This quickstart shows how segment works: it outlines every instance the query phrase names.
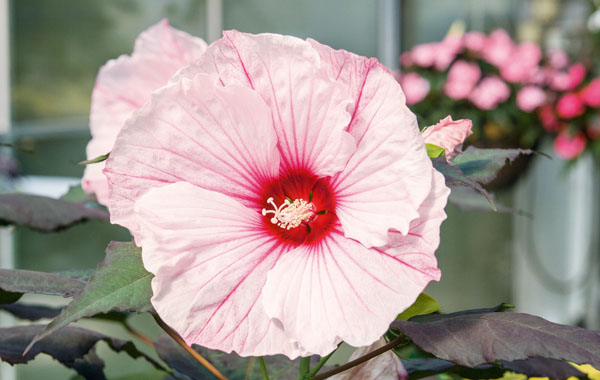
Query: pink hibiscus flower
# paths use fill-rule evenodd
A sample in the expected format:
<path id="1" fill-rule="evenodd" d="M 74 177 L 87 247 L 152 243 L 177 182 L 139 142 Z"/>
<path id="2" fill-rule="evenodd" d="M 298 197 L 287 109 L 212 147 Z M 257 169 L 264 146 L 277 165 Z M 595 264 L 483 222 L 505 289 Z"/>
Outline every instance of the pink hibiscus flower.
<path id="1" fill-rule="evenodd" d="M 590 83 L 586 85 L 580 93 L 581 98 L 584 103 L 589 106 L 597 108 L 600 107 L 600 78 L 594 78 Z"/>
<path id="2" fill-rule="evenodd" d="M 428 80 L 416 73 L 409 73 L 400 75 L 400 83 L 406 97 L 406 103 L 410 105 L 418 103 L 424 99 L 428 94 L 430 90 L 430 85 Z"/>
<path id="3" fill-rule="evenodd" d="M 456 100 L 467 98 L 470 94 L 481 77 L 481 71 L 479 67 L 476 63 L 470 63 L 463 60 L 458 60 L 453 64 L 448 73 L 448 79 L 444 86 L 444 93 L 449 97 Z"/>
<path id="4" fill-rule="evenodd" d="M 553 107 L 547 104 L 543 105 L 537 110 L 538 116 L 544 129 L 549 132 L 554 132 L 559 130 L 562 124 L 558 118 Z"/>
<path id="5" fill-rule="evenodd" d="M 436 44 L 436 49 L 435 66 L 436 70 L 441 71 L 445 71 L 450 65 L 463 48 L 462 37 L 455 35 L 449 35 L 440 42 Z"/>
<path id="6" fill-rule="evenodd" d="M 423 43 L 425 44 L 420 44 L 413 47 L 410 53 L 411 62 L 416 65 L 422 67 L 429 67 L 433 66 L 436 62 L 438 43 Z"/>
<path id="7" fill-rule="evenodd" d="M 463 39 L 464 47 L 474 52 L 478 52 L 482 51 L 485 47 L 487 40 L 487 36 L 483 33 L 475 31 L 471 31 L 464 34 Z"/>
<path id="8" fill-rule="evenodd" d="M 514 59 L 510 59 L 502 64 L 500 68 L 500 73 L 503 79 L 509 82 L 514 83 L 518 83 L 527 81 L 532 75 L 536 67 L 532 67 L 524 65 L 518 60 Z"/>
<path id="9" fill-rule="evenodd" d="M 506 31 L 502 29 L 497 29 L 492 32 L 487 39 L 482 51 L 482 55 L 485 60 L 494 65 L 501 67 L 505 62 L 509 61 L 516 47 L 516 45 Z"/>
<path id="10" fill-rule="evenodd" d="M 539 45 L 531 42 L 522 42 L 517 46 L 516 50 L 513 55 L 513 58 L 519 59 L 523 65 L 531 67 L 537 67 L 539 64 L 542 57 L 542 51 Z"/>
<path id="11" fill-rule="evenodd" d="M 92 159 L 110 152 L 117 135 L 130 115 L 148 101 L 152 92 L 167 83 L 169 79 L 177 70 L 198 58 L 206 48 L 206 43 L 202 40 L 170 27 L 168 21 L 164 19 L 140 34 L 135 43 L 133 54 L 129 56 L 124 55 L 115 60 L 110 60 L 100 69 L 92 95 L 90 118 L 90 127 L 92 138 L 87 147 L 87 158 Z M 106 178 L 102 172 L 105 163 L 87 164 L 82 181 L 82 187 L 88 193 L 95 193 L 100 204 L 106 204 L 108 200 L 108 186 Z"/>
<path id="12" fill-rule="evenodd" d="M 563 51 L 559 49 L 555 49 L 550 51 L 547 55 L 550 66 L 556 69 L 562 69 L 566 67 L 569 63 L 569 58 L 567 54 Z"/>
<path id="13" fill-rule="evenodd" d="M 578 62 L 570 66 L 568 70 L 569 81 L 569 85 L 568 90 L 572 90 L 578 87 L 582 83 L 585 78 L 587 74 L 587 70 L 586 66 L 582 63 Z"/>
<path id="14" fill-rule="evenodd" d="M 585 149 L 587 141 L 585 136 L 582 132 L 578 132 L 571 136 L 568 131 L 564 130 L 557 136 L 554 142 L 553 146 L 556 153 L 561 158 L 570 160 L 578 157 Z"/>
<path id="15" fill-rule="evenodd" d="M 458 154 L 462 152 L 462 145 L 466 138 L 472 134 L 472 121 L 468 119 L 464 119 L 453 121 L 451 116 L 447 116 L 438 123 L 425 129 L 422 134 L 425 142 L 443 147 L 445 151 L 446 160 L 449 162 Z"/>
<path id="16" fill-rule="evenodd" d="M 405 67 L 409 67 L 413 65 L 414 61 L 413 63 L 412 55 L 410 51 L 409 51 L 402 53 L 400 57 L 400 61 L 401 65 Z"/>
<path id="17" fill-rule="evenodd" d="M 496 76 L 489 76 L 481 80 L 477 86 L 472 92 L 469 97 L 470 100 L 474 105 L 483 110 L 490 110 L 496 108 L 501 103 L 507 100 L 510 95 L 510 89 L 506 83 Z"/>
<path id="18" fill-rule="evenodd" d="M 546 94 L 539 86 L 526 86 L 519 90 L 516 100 L 518 107 L 522 110 L 526 112 L 531 112 L 545 103 L 547 98 Z"/>
<path id="19" fill-rule="evenodd" d="M 568 90 L 571 84 L 571 79 L 568 73 L 563 71 L 547 70 L 546 74 L 549 82 L 550 87 L 554 90 L 559 91 L 564 91 Z"/>
<path id="20" fill-rule="evenodd" d="M 354 346 L 366 346 L 380 338 L 396 315 L 412 303 L 428 282 L 441 276 L 434 256 L 448 193 L 443 176 L 432 168 L 414 115 L 407 109 L 401 87 L 379 62 L 312 42 L 274 34 L 250 35 L 231 30 L 210 46 L 200 60 L 181 72 L 130 119 L 117 139 L 105 169 L 111 188 L 110 208 L 112 221 L 130 229 L 143 249 L 144 266 L 154 274 L 152 303 L 158 314 L 188 342 L 243 355 L 284 354 L 291 357 L 313 353 L 326 355 L 342 340 Z"/>
<path id="21" fill-rule="evenodd" d="M 500 65 L 500 72 L 503 78 L 508 81 L 513 83 L 530 82 L 539 69 L 538 65 L 542 55 L 541 48 L 536 44 L 528 42 L 525 42 L 518 45 L 512 52 L 510 57 Z"/>
<path id="22" fill-rule="evenodd" d="M 558 115 L 563 118 L 568 119 L 574 118 L 582 115 L 585 111 L 585 105 L 578 93 L 567 93 L 561 97 L 558 101 L 556 105 L 556 110 Z"/>

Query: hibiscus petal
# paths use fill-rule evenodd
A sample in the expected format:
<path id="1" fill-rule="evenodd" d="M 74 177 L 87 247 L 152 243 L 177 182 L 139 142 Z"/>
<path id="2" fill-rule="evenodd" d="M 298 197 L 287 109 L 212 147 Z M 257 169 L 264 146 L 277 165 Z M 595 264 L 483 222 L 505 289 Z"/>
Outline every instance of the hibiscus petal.
<path id="1" fill-rule="evenodd" d="M 399 358 L 394 352 L 390 350 L 371 359 L 357 366 L 331 377 L 330 380 L 399 380 L 408 378 L 408 373 Z M 384 346 L 386 341 L 382 338 L 370 346 L 358 348 L 349 358 L 349 362 L 359 358 Z"/>
<path id="2" fill-rule="evenodd" d="M 155 275 L 152 283 L 153 293 L 152 304 L 162 319 L 179 333 L 188 344 L 196 344 L 229 352 L 234 351 L 243 356 L 269 355 L 283 353 L 292 358 L 305 353 L 296 344 L 286 337 L 280 325 L 265 314 L 262 304 L 261 290 L 268 272 L 286 248 L 274 238 L 263 231 L 261 215 L 228 196 L 199 188 L 186 182 L 180 182 L 151 190 L 135 203 L 135 212 L 141 227 L 142 255 L 145 267 Z"/>
<path id="3" fill-rule="evenodd" d="M 451 116 L 448 116 L 436 124 L 428 127 L 423 131 L 422 135 L 426 143 L 437 145 L 444 148 L 447 161 L 450 163 L 455 156 L 462 152 L 462 145 L 466 138 L 472 134 L 472 121 L 469 119 L 463 119 L 454 121 Z"/>
<path id="4" fill-rule="evenodd" d="M 251 88 L 259 93 L 272 110 L 275 129 L 280 143 L 279 147 L 282 158 L 282 169 L 306 169 L 319 176 L 329 176 L 341 170 L 354 150 L 355 144 L 352 138 L 345 130 L 351 116 L 348 111 L 350 100 L 343 86 L 334 82 L 324 73 L 319 70 L 319 57 L 309 43 L 294 37 L 271 34 L 250 35 L 236 31 L 226 31 L 223 38 L 211 45 L 201 59 L 188 69 L 183 71 L 181 75 L 192 75 L 196 72 L 218 73 L 223 85 L 242 84 Z"/>
<path id="5" fill-rule="evenodd" d="M 440 228 L 441 224 L 446 218 L 445 208 L 450 190 L 445 184 L 444 176 L 436 170 L 432 169 L 433 174 L 432 179 L 432 188 L 431 192 L 419 208 L 419 217 L 411 222 L 409 233 L 404 235 L 397 231 L 390 231 L 390 236 L 388 244 L 381 249 L 387 252 L 393 256 L 399 258 L 417 268 L 430 268 L 427 272 L 434 280 L 439 281 L 441 273 L 436 267 L 437 263 L 434 254 L 439 245 L 440 239 Z"/>
<path id="6" fill-rule="evenodd" d="M 87 193 L 95 193 L 98 203 L 106 205 L 109 197 L 108 185 L 107 180 L 102 171 L 103 171 L 105 163 L 101 162 L 99 163 L 86 165 L 81 183 L 83 190 Z M 96 151 L 100 151 L 100 149 L 94 149 L 91 142 L 89 142 L 87 150 L 87 157 L 92 157 Z M 102 154 L 96 154 L 96 157 L 100 156 Z"/>
<path id="7" fill-rule="evenodd" d="M 206 42 L 200 38 L 194 37 L 182 31 L 170 27 L 169 23 L 167 19 L 163 19 L 155 25 L 144 32 L 136 39 L 134 49 L 134 54 L 146 55 L 160 57 L 165 61 L 172 61 L 182 67 L 198 59 L 207 47 Z"/>
<path id="8" fill-rule="evenodd" d="M 118 137 L 104 172 L 108 177 L 112 192 L 109 204 L 112 222 L 127 227 L 137 239 L 138 227 L 132 212 L 133 202 L 150 188 L 184 180 L 201 187 L 231 196 L 248 204 L 255 205 L 265 200 L 257 199 L 261 183 L 276 176 L 279 169 L 279 155 L 276 147 L 277 141 L 273 128 L 270 110 L 261 98 L 254 92 L 244 87 L 234 86 L 223 87 L 217 84 L 218 77 L 201 74 L 191 78 L 183 77 L 156 92 L 149 104 L 143 107 L 132 117 Z"/>
<path id="9" fill-rule="evenodd" d="M 427 271 L 416 270 L 409 264 L 386 253 L 366 248 L 358 242 L 344 237 L 340 230 L 336 230 L 320 244 L 312 246 L 303 245 L 283 255 L 268 275 L 267 282 L 263 290 L 263 302 L 268 315 L 281 321 L 287 335 L 296 340 L 309 351 L 323 356 L 332 351 L 341 340 L 353 346 L 362 346 L 371 344 L 383 334 L 396 315 L 409 306 L 432 278 Z"/>
<path id="10" fill-rule="evenodd" d="M 439 228 L 445 216 L 444 209 L 449 192 L 440 173 L 435 172 L 433 179 L 433 190 L 418 210 L 422 216 L 411 223 L 411 231 L 405 236 L 396 232 L 390 232 L 390 245 L 382 248 L 367 248 L 355 240 L 345 238 L 339 227 L 320 243 L 313 245 L 303 245 L 283 255 L 269 273 L 263 291 L 263 302 L 268 315 L 281 321 L 286 334 L 309 351 L 321 355 L 328 354 L 341 339 L 352 346 L 366 346 L 381 337 L 398 314 L 410 306 L 431 280 L 439 280 L 440 274 L 434 253 L 439 241 Z"/>
<path id="11" fill-rule="evenodd" d="M 345 236 L 358 240 L 367 247 L 384 245 L 387 241 L 389 229 L 395 229 L 407 234 L 409 223 L 419 215 L 417 209 L 429 192 L 431 181 L 431 166 L 414 114 L 406 107 L 404 95 L 398 83 L 388 71 L 374 59 L 369 59 L 341 50 L 336 51 L 315 41 L 309 40 L 321 56 L 324 68 L 330 76 L 345 86 L 354 99 L 353 117 L 348 129 L 357 142 L 357 149 L 342 172 L 332 179 L 337 205 L 336 212 L 342 224 Z"/>
<path id="12" fill-rule="evenodd" d="M 206 50 L 206 43 L 202 40 L 170 27 L 168 21 L 165 19 L 140 34 L 136 41 L 132 56 L 123 55 L 115 60 L 110 60 L 100 69 L 92 96 L 90 116 L 90 127 L 92 138 L 87 147 L 87 158 L 91 159 L 110 152 L 119 132 L 132 113 L 148 101 L 152 92 L 167 83 L 170 77 L 179 69 L 197 59 Z M 102 171 L 105 162 L 86 166 L 82 184 L 84 191 L 96 193 L 98 201 L 102 204 L 108 204 L 108 184 Z"/>

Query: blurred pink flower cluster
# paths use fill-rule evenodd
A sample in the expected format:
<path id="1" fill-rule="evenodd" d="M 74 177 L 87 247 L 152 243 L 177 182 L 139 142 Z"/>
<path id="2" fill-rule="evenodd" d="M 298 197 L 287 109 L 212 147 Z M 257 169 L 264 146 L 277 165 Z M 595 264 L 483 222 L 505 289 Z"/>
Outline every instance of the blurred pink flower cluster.
<path id="1" fill-rule="evenodd" d="M 600 124 L 598 120 L 600 101 L 600 78 L 596 78 L 586 81 L 588 70 L 582 63 L 575 63 L 569 67 L 561 88 L 554 87 L 555 92 L 550 92 L 548 103 L 539 108 L 538 117 L 545 131 L 557 135 L 554 141 L 554 149 L 557 155 L 565 159 L 574 159 L 578 157 L 585 151 L 586 147 L 600 146 Z M 550 85 L 558 86 L 557 82 Z"/>
<path id="2" fill-rule="evenodd" d="M 519 144 L 528 148 L 544 134 L 555 135 L 555 149 L 557 154 L 566 159 L 573 159 L 579 156 L 589 144 L 589 140 L 598 140 L 600 136 L 600 123 L 597 118 L 600 105 L 600 78 L 589 80 L 590 72 L 582 62 L 571 62 L 567 54 L 561 50 L 543 51 L 539 45 L 531 42 L 516 43 L 504 29 L 498 29 L 489 34 L 474 31 L 459 35 L 449 35 L 441 41 L 417 45 L 401 55 L 402 72 L 397 77 L 406 94 L 407 103 L 428 125 L 448 114 L 473 118 L 476 137 L 484 134 L 477 129 L 489 125 L 501 125 L 503 132 L 524 135 L 528 140 Z"/>

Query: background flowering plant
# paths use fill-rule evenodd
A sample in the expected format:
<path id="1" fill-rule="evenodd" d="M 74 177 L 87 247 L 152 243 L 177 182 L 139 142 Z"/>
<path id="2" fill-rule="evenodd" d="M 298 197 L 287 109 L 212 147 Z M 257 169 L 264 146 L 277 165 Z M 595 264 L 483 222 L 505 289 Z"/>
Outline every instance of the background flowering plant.
<path id="1" fill-rule="evenodd" d="M 407 96 L 407 102 L 422 122 L 429 125 L 448 114 L 473 120 L 475 133 L 468 141 L 475 146 L 486 147 L 504 147 L 517 146 L 532 149 L 543 135 L 551 135 L 556 153 L 562 158 L 573 160 L 586 150 L 600 158 L 600 146 L 598 128 L 599 80 L 592 77 L 588 65 L 581 62 L 571 62 L 565 53 L 558 50 L 544 51 L 536 44 L 530 42 L 516 43 L 503 29 L 497 29 L 488 35 L 478 32 L 469 32 L 462 34 L 451 34 L 439 42 L 418 45 L 401 55 L 402 71 L 398 78 Z"/>
<path id="2" fill-rule="evenodd" d="M 92 135 L 86 164 L 105 169 L 89 169 L 83 181 L 84 190 L 97 194 L 95 199 L 74 189 L 61 200 L 18 194 L 0 194 L 2 222 L 51 232 L 82 221 L 107 218 L 130 229 L 134 242 L 108 244 L 105 261 L 93 272 L 49 273 L 0 269 L 0 308 L 23 320 L 53 319 L 48 325 L 27 324 L 0 330 L 0 358 L 10 364 L 25 363 L 44 352 L 87 379 L 105 379 L 104 363 L 96 354 L 95 345 L 102 340 L 113 350 L 147 360 L 161 378 L 250 378 L 257 370 L 265 380 L 278 368 L 297 365 L 299 379 L 382 379 L 419 378 L 427 374 L 449 373 L 478 378 L 495 378 L 510 370 L 530 375 L 586 376 L 568 362 L 600 366 L 600 333 L 575 327 L 559 325 L 531 315 L 509 312 L 511 305 L 443 314 L 437 302 L 422 292 L 429 282 L 441 278 L 435 256 L 449 188 L 468 187 L 491 199 L 482 185 L 492 180 L 506 162 L 529 150 L 461 148 L 464 140 L 472 133 L 472 121 L 443 117 L 421 132 L 396 80 L 379 62 L 309 40 L 273 34 L 253 35 L 230 31 L 212 45 L 173 29 L 164 20 L 140 35 L 133 54 L 110 62 L 100 71 L 94 91 L 91 118 Z M 69 325 L 83 318 L 104 318 L 120 324 L 155 352 L 152 356 L 129 341 Z M 149 313 L 167 335 L 152 340 L 127 322 L 132 313 Z M 73 298 L 65 308 L 50 308 L 18 302 L 24 292 Z M 359 347 L 347 363 L 335 368 L 323 368 L 343 343 Z M 97 145 L 109 150 L 95 157 Z"/>

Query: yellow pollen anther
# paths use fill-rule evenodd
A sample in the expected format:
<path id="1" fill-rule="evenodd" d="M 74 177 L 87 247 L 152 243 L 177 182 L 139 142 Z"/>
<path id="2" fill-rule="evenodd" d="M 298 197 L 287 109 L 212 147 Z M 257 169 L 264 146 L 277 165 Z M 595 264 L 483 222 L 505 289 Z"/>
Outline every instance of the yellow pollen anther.
<path id="1" fill-rule="evenodd" d="M 262 213 L 263 217 L 270 213 L 274 216 L 270 219 L 271 223 L 275 224 L 284 229 L 291 230 L 289 229 L 297 227 L 303 222 L 308 222 L 314 215 L 314 206 L 310 203 L 302 199 L 297 199 L 292 202 L 286 199 L 282 205 L 278 207 L 274 202 L 273 198 L 269 197 L 266 202 L 273 206 L 274 210 L 268 210 L 263 208 Z"/>

